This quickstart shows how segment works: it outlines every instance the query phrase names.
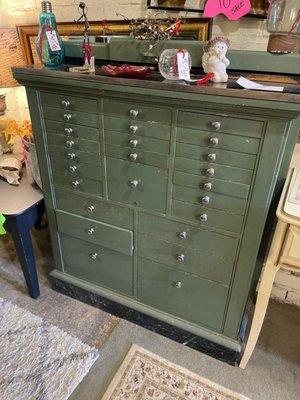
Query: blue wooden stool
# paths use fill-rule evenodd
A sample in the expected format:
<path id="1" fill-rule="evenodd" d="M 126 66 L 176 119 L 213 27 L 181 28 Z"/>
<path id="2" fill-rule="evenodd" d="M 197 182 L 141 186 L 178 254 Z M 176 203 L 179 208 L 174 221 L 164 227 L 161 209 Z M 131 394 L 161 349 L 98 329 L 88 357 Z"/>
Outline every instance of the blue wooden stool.
<path id="1" fill-rule="evenodd" d="M 45 211 L 43 196 L 42 192 L 35 186 L 29 183 L 25 169 L 24 169 L 22 178 L 18 187 L 10 185 L 4 181 L 0 179 L 0 214 L 3 214 L 6 219 L 4 226 L 5 230 L 11 234 L 13 238 L 16 250 L 22 269 L 30 296 L 36 299 L 39 297 L 40 293 L 33 247 L 30 233 L 31 227 L 41 228 L 41 218 Z"/>

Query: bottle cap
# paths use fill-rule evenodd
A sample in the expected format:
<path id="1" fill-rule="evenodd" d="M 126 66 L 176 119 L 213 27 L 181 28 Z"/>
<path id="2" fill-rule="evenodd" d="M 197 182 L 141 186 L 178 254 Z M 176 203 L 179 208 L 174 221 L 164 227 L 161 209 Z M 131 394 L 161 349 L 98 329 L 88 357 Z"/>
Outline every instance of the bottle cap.
<path id="1" fill-rule="evenodd" d="M 50 1 L 42 1 L 41 5 L 42 11 L 42 12 L 51 13 L 52 13 L 52 5 Z"/>

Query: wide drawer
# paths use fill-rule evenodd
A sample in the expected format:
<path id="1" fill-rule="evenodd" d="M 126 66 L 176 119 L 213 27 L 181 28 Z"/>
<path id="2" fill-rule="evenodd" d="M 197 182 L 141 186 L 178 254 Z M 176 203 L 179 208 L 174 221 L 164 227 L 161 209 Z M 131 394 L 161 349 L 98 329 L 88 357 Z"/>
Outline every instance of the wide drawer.
<path id="1" fill-rule="evenodd" d="M 215 149 L 208 147 L 197 146 L 183 143 L 177 143 L 176 148 L 176 156 L 180 157 L 189 158 L 204 162 L 209 162 L 213 164 L 220 164 L 237 167 L 250 170 L 254 169 L 256 158 L 256 156 L 252 154 L 248 154 L 218 149 Z"/>
<path id="2" fill-rule="evenodd" d="M 47 133 L 59 134 L 60 135 L 65 135 L 66 138 L 77 138 L 90 140 L 95 141 L 99 141 L 100 136 L 99 135 L 99 130 L 95 128 L 88 127 L 82 126 L 78 126 L 71 124 L 60 123 L 60 122 L 49 120 L 45 120 L 45 124 Z"/>
<path id="3" fill-rule="evenodd" d="M 104 112 L 105 115 L 113 115 L 121 117 L 126 117 L 138 121 L 145 121 L 143 122 L 151 121 L 155 121 L 166 124 L 171 124 L 171 109 L 160 107 L 155 107 L 138 103 L 133 100 L 129 100 L 125 102 L 105 99 L 103 102 Z"/>
<path id="4" fill-rule="evenodd" d="M 132 256 L 133 252 L 133 232 L 113 225 L 95 221 L 58 210 L 56 211 L 57 225 L 60 232 L 107 248 Z"/>
<path id="5" fill-rule="evenodd" d="M 133 294 L 133 258 L 129 256 L 98 245 L 91 244 L 85 241 L 65 235 L 60 235 L 62 248 L 62 253 L 64 265 L 64 271 L 72 276 L 82 279 L 93 284 L 103 286 L 116 291 L 131 295 Z"/>
<path id="6" fill-rule="evenodd" d="M 169 140 L 170 138 L 171 127 L 169 125 L 165 125 L 158 123 L 156 119 L 152 121 L 145 122 L 137 121 L 131 121 L 127 118 L 120 118 L 112 116 L 108 116 L 104 115 L 104 127 L 106 131 L 115 131 L 125 133 L 132 133 L 133 130 L 137 135 L 166 140 Z"/>
<path id="7" fill-rule="evenodd" d="M 143 234 L 139 234 L 138 242 L 139 246 L 138 255 L 142 257 L 195 275 L 202 277 L 202 278 L 212 280 L 225 285 L 229 284 L 234 263 L 233 258 L 229 259 L 222 257 L 188 248 L 181 245 L 158 239 L 154 236 Z"/>
<path id="8" fill-rule="evenodd" d="M 140 136 L 139 134 L 132 135 L 134 134 L 125 134 L 117 132 L 111 131 L 105 131 L 105 139 L 106 143 L 112 145 L 140 150 L 144 151 L 145 150 L 154 152 L 159 153 L 169 153 L 170 149 L 170 145 L 169 141 Z"/>
<path id="9" fill-rule="evenodd" d="M 204 228 L 204 229 L 186 224 L 182 222 L 174 221 L 140 212 L 139 215 L 138 229 L 140 233 L 150 234 L 160 239 L 186 247 L 217 256 L 224 257 L 228 259 L 233 260 L 235 256 L 238 243 L 237 239 L 225 235 L 212 232 Z"/>
<path id="10" fill-rule="evenodd" d="M 101 181 L 103 180 L 102 175 L 102 170 L 99 166 L 95 166 L 87 164 L 73 162 L 73 161 L 52 155 L 50 155 L 52 169 L 61 171 L 64 173 L 70 173 L 69 177 L 72 179 L 83 178 L 88 178 L 94 180 Z"/>
<path id="11" fill-rule="evenodd" d="M 49 154 L 66 160 L 70 160 L 79 163 L 89 164 L 97 166 L 101 166 L 101 158 L 99 154 L 95 154 L 79 151 L 80 150 L 62 148 L 62 147 L 54 145 L 49 145 L 48 148 L 49 150 Z"/>
<path id="12" fill-rule="evenodd" d="M 263 122 L 248 119 L 229 117 L 218 115 L 203 114 L 196 112 L 190 112 L 180 111 L 178 118 L 178 126 L 192 128 L 196 128 L 200 130 L 207 130 L 211 132 L 215 131 L 232 133 L 238 135 L 246 135 L 252 137 L 261 137 L 263 129 Z"/>
<path id="13" fill-rule="evenodd" d="M 165 214 L 166 209 L 167 187 L 167 170 L 149 166 L 111 158 L 107 158 L 108 197 L 111 200 L 136 206 Z"/>
<path id="14" fill-rule="evenodd" d="M 181 186 L 173 185 L 173 199 L 198 205 L 203 204 L 207 207 L 214 209 L 222 210 L 236 214 L 243 215 L 245 211 L 246 205 L 246 200 L 229 196 L 226 196 L 215 193 L 208 193 L 205 191 L 200 189 L 200 187 L 192 188 Z"/>
<path id="15" fill-rule="evenodd" d="M 228 291 L 227 287 L 200 278 L 162 265 L 139 257 L 138 262 L 138 299 L 146 304 L 156 308 L 169 314 L 177 316 L 187 321 L 206 326 L 218 331 L 222 330 L 221 329 Z"/>
<path id="16" fill-rule="evenodd" d="M 74 192 L 79 192 L 95 196 L 102 197 L 102 182 L 95 180 L 81 177 L 77 177 L 72 174 L 68 172 L 63 172 L 59 170 L 52 170 L 52 175 L 54 187 L 61 187 L 66 188 Z"/>
<path id="17" fill-rule="evenodd" d="M 168 168 L 169 158 L 168 154 L 163 154 L 146 151 L 142 151 L 138 149 L 123 148 L 118 146 L 106 145 L 106 155 L 112 157 L 130 161 L 136 163 L 150 165 L 161 168 Z"/>
<path id="18" fill-rule="evenodd" d="M 98 105 L 97 100 L 83 97 L 79 97 L 71 96 L 67 94 L 59 94 L 55 93 L 41 92 L 41 98 L 43 106 L 51 107 L 60 108 L 73 111 L 86 111 L 97 114 L 98 112 Z"/>
<path id="19" fill-rule="evenodd" d="M 203 131 L 200 129 L 178 128 L 177 141 L 201 146 L 221 149 L 240 152 L 248 154 L 257 154 L 259 149 L 260 140 L 255 138 L 240 136 L 217 132 L 211 132 Z M 215 139 L 217 139 L 218 144 L 213 146 L 212 142 L 216 143 Z"/>
<path id="20" fill-rule="evenodd" d="M 133 229 L 133 210 L 123 207 L 110 204 L 86 195 L 75 193 L 70 196 L 66 190 L 60 189 L 55 189 L 56 205 L 58 209 L 76 214 L 95 220 L 114 225 L 131 230 Z"/>
<path id="21" fill-rule="evenodd" d="M 177 200 L 172 200 L 172 215 L 180 219 L 186 220 L 203 225 L 217 228 L 231 232 L 236 234 L 240 234 L 243 222 L 243 216 L 202 206 L 201 205 L 197 206 L 185 203 Z"/>
<path id="22" fill-rule="evenodd" d="M 89 140 L 73 138 L 69 138 L 61 135 L 52 134 L 48 134 L 47 136 L 47 140 L 50 145 L 55 145 L 66 148 L 70 150 L 75 149 L 73 150 L 78 150 L 91 153 L 98 154 L 100 153 L 100 144 L 97 142 Z"/>
<path id="23" fill-rule="evenodd" d="M 99 116 L 96 114 L 74 111 L 63 110 L 55 108 L 48 107 L 44 107 L 43 112 L 45 119 L 53 120 L 59 122 L 71 123 L 71 124 L 88 126 L 97 128 L 99 125 Z"/>

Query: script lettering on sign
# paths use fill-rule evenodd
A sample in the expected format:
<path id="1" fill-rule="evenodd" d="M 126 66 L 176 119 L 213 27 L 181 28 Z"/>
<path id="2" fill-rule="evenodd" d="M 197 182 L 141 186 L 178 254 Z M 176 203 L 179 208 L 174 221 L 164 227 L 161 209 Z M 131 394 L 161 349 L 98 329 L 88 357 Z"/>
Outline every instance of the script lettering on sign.
<path id="1" fill-rule="evenodd" d="M 224 14 L 228 19 L 232 20 L 236 20 L 249 13 L 251 6 L 250 0 L 208 0 L 205 7 L 204 12 L 204 17 L 214 17 L 220 14 Z"/>

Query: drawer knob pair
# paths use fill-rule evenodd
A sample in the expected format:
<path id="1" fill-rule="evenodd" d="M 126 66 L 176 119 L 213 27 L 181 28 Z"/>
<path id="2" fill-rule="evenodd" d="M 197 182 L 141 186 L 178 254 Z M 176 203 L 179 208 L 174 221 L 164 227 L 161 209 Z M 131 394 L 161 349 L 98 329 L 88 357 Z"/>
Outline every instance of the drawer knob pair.
<path id="1" fill-rule="evenodd" d="M 180 262 L 184 262 L 186 257 L 184 254 L 179 254 L 176 256 L 176 260 Z"/>
<path id="2" fill-rule="evenodd" d="M 98 257 L 98 253 L 92 253 L 91 255 L 90 253 L 90 257 L 92 260 L 96 260 Z"/>
<path id="3" fill-rule="evenodd" d="M 186 240 L 188 236 L 187 232 L 183 231 L 178 233 L 178 237 L 183 240 Z"/>
<path id="4" fill-rule="evenodd" d="M 130 140 L 129 143 L 130 147 L 135 148 L 136 148 L 138 144 L 138 140 L 134 139 Z"/>
<path id="5" fill-rule="evenodd" d="M 130 110 L 130 114 L 131 118 L 136 118 L 138 116 L 139 112 L 139 111 L 135 109 L 131 109 L 133 110 Z"/>
<path id="6" fill-rule="evenodd" d="M 86 233 L 89 235 L 93 235 L 95 231 L 95 229 L 94 228 L 90 228 L 86 230 Z"/>
<path id="7" fill-rule="evenodd" d="M 213 168 L 207 168 L 205 172 L 206 176 L 211 177 L 213 177 L 215 174 L 215 169 Z"/>
<path id="8" fill-rule="evenodd" d="M 68 100 L 63 99 L 61 103 L 63 107 L 68 108 L 71 104 L 72 103 Z"/>
<path id="9" fill-rule="evenodd" d="M 210 162 L 215 162 L 216 160 L 216 154 L 212 153 L 211 153 L 207 155 L 207 161 Z"/>
<path id="10" fill-rule="evenodd" d="M 74 132 L 72 128 L 65 128 L 64 132 L 65 130 L 65 133 L 66 136 L 71 136 L 73 133 Z"/>
<path id="11" fill-rule="evenodd" d="M 95 210 L 95 206 L 91 205 L 92 206 L 87 206 L 86 209 L 89 213 L 93 213 Z"/>
<path id="12" fill-rule="evenodd" d="M 182 282 L 174 282 L 173 285 L 176 289 L 181 289 L 182 287 Z"/>
<path id="13" fill-rule="evenodd" d="M 67 142 L 66 140 L 66 145 L 68 148 L 72 148 L 74 146 L 75 142 L 72 140 L 68 140 Z"/>
<path id="14" fill-rule="evenodd" d="M 216 137 L 211 137 L 209 140 L 210 145 L 213 146 L 217 146 L 219 143 L 219 139 Z"/>
<path id="15" fill-rule="evenodd" d="M 75 188 L 79 187 L 80 183 L 79 181 L 72 181 L 71 184 L 72 187 Z"/>
<path id="16" fill-rule="evenodd" d="M 202 185 L 204 186 L 202 186 L 205 191 L 211 191 L 212 189 L 212 183 L 208 182 L 207 182 Z M 200 186 L 201 188 L 201 185 Z"/>
<path id="17" fill-rule="evenodd" d="M 132 180 L 128 182 L 128 185 L 132 188 L 137 188 L 139 184 L 139 181 L 137 180 Z"/>
<path id="18" fill-rule="evenodd" d="M 138 130 L 138 126 L 135 125 L 131 125 L 129 128 L 129 129 L 132 134 L 135 134 Z"/>
<path id="19" fill-rule="evenodd" d="M 134 153 L 130 153 L 132 154 L 129 154 L 129 157 L 130 161 L 136 161 L 138 157 L 138 154 Z"/>
<path id="20" fill-rule="evenodd" d="M 213 121 L 211 125 L 213 130 L 216 131 L 220 130 L 221 126 L 221 123 L 217 121 L 214 122 Z"/>
<path id="21" fill-rule="evenodd" d="M 72 119 L 72 115 L 70 114 L 64 114 L 64 120 L 66 121 L 70 121 Z"/>
<path id="22" fill-rule="evenodd" d="M 69 170 L 71 173 L 75 173 L 77 170 L 78 169 L 76 165 L 71 165 L 70 167 L 69 165 Z"/>
<path id="23" fill-rule="evenodd" d="M 208 219 L 208 215 L 204 213 L 200 215 L 199 214 L 198 218 L 200 222 L 206 222 Z"/>

